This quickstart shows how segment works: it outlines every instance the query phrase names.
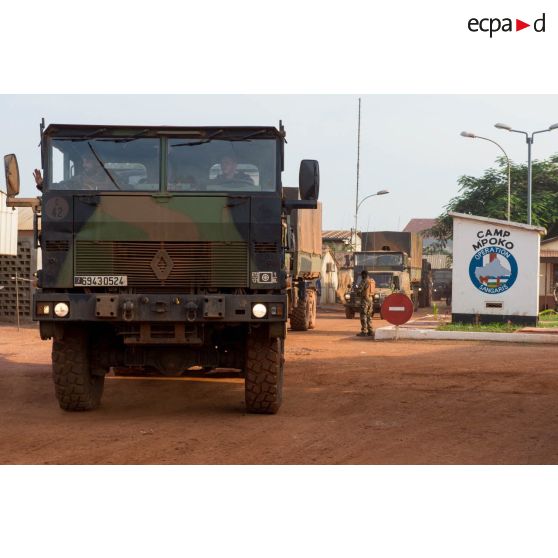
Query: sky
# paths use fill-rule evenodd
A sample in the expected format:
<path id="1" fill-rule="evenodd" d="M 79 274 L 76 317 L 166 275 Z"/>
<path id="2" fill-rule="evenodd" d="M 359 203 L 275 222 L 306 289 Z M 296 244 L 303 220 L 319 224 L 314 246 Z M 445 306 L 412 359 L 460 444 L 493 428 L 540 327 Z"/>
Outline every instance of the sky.
<path id="1" fill-rule="evenodd" d="M 483 140 L 463 138 L 459 134 L 464 130 L 496 140 L 516 163 L 526 162 L 527 150 L 524 136 L 494 128 L 495 122 L 503 122 L 521 130 L 531 131 L 544 129 L 558 121 L 558 96 L 552 95 L 361 95 L 361 128 L 359 200 L 382 189 L 388 190 L 390 194 L 369 198 L 360 207 L 358 221 L 360 230 L 402 230 L 411 218 L 433 218 L 439 215 L 450 199 L 458 193 L 457 179 L 462 175 L 480 176 L 502 154 L 496 146 Z M 37 196 L 31 171 L 40 164 L 39 143 L 39 122 L 44 116 L 46 123 L 216 126 L 237 125 L 277 125 L 282 119 L 287 131 L 286 159 L 283 185 L 297 185 L 300 159 L 315 159 L 319 160 L 321 181 L 320 198 L 323 204 L 323 229 L 349 229 L 353 226 L 356 190 L 358 95 L 0 95 L 0 154 L 17 153 L 22 181 L 21 196 Z M 558 130 L 535 136 L 533 158 L 541 159 L 558 152 Z"/>

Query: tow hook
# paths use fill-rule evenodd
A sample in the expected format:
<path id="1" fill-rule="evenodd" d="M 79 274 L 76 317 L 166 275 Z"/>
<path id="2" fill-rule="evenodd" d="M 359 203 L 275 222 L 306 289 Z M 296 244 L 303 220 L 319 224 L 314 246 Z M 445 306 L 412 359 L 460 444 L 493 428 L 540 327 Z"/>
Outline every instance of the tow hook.
<path id="1" fill-rule="evenodd" d="M 126 321 L 131 321 L 133 318 L 134 303 L 130 300 L 126 300 L 123 304 L 122 308 L 123 312 L 123 319 Z"/>
<path id="2" fill-rule="evenodd" d="M 186 304 L 186 317 L 187 321 L 191 322 L 195 321 L 197 313 L 198 307 L 196 303 L 192 301 L 191 301 Z"/>

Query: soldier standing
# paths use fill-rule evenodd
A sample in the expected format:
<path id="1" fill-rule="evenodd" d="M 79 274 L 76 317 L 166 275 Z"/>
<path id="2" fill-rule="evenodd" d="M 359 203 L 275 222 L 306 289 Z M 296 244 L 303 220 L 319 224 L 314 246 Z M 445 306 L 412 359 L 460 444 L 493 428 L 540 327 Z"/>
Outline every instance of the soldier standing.
<path id="1" fill-rule="evenodd" d="M 374 334 L 371 323 L 373 298 L 375 289 L 375 281 L 369 278 L 366 270 L 361 271 L 361 281 L 356 291 L 357 296 L 360 296 L 360 314 L 361 332 L 357 335 L 362 336 L 370 336 L 374 339 Z"/>

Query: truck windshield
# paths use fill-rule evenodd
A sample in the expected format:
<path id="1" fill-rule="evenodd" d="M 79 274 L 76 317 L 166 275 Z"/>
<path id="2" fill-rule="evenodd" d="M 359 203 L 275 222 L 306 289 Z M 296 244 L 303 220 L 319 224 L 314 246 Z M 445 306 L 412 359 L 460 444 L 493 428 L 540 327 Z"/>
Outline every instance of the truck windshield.
<path id="1" fill-rule="evenodd" d="M 107 139 L 103 138 L 89 139 L 53 139 L 50 143 L 50 165 L 49 188 L 53 190 L 105 190 L 138 191 L 158 191 L 160 187 L 159 171 L 160 167 L 160 140 L 147 138 L 113 138 Z"/>
<path id="2" fill-rule="evenodd" d="M 432 271 L 433 281 L 438 282 L 451 282 L 452 280 L 452 270 L 434 270 Z"/>
<path id="3" fill-rule="evenodd" d="M 403 265 L 403 254 L 399 253 L 375 253 L 371 254 L 363 253 L 355 253 L 355 265 L 367 268 L 391 266 L 399 266 Z"/>
<path id="4" fill-rule="evenodd" d="M 375 282 L 376 288 L 392 288 L 394 283 L 392 274 L 388 273 L 371 273 L 370 276 Z"/>
<path id="5" fill-rule="evenodd" d="M 271 139 L 215 140 L 171 139 L 168 144 L 168 191 L 200 191 L 239 192 L 244 191 L 271 192 L 277 189 L 277 142 Z"/>

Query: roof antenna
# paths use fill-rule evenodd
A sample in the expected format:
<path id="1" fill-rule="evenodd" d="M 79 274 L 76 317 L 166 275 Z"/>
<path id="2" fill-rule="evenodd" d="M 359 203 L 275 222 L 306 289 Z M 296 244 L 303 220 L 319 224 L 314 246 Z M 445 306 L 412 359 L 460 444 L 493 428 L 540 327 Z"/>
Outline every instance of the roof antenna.
<path id="1" fill-rule="evenodd" d="M 42 139 L 45 127 L 45 118 L 43 117 L 40 124 L 40 142 L 38 146 L 41 147 L 42 145 Z"/>

